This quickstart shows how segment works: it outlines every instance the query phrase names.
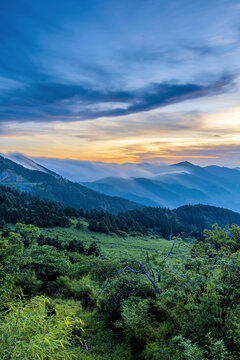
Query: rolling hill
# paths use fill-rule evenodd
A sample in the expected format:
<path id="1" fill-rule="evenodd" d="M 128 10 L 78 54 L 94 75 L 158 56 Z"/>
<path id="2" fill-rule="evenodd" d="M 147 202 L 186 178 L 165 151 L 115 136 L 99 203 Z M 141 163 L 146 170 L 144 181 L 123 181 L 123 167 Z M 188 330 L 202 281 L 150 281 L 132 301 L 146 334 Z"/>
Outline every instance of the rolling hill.
<path id="1" fill-rule="evenodd" d="M 134 237 L 138 236 L 157 235 L 168 239 L 170 235 L 177 235 L 182 232 L 188 237 L 202 237 L 204 229 L 210 229 L 214 223 L 222 227 L 233 224 L 240 225 L 240 214 L 227 209 L 205 205 L 186 205 L 172 210 L 164 208 L 148 207 L 141 209 L 135 209 L 120 213 L 115 215 L 105 211 L 76 209 L 70 207 L 66 207 L 58 203 L 32 196 L 28 193 L 19 191 L 10 187 L 0 186 L 0 228 L 3 222 L 14 224 L 21 223 L 32 224 L 36 226 L 49 228 L 57 226 L 65 228 L 69 228 L 74 220 L 77 230 L 82 228 L 82 220 L 89 225 L 89 231 L 95 233 L 100 233 L 123 236 L 122 241 L 128 233 Z"/>

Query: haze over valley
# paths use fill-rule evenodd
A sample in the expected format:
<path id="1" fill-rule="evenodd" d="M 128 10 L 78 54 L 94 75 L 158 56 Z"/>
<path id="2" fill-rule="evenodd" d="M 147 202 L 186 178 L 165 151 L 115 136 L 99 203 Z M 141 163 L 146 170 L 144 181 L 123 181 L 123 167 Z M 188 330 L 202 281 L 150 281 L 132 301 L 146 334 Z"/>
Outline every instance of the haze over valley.
<path id="1" fill-rule="evenodd" d="M 236 211 L 240 211 L 239 193 L 240 189 L 240 169 L 223 167 L 212 165 L 202 167 L 188 162 L 182 162 L 174 164 L 150 163 L 144 163 L 134 164 L 132 163 L 120 164 L 71 160 L 69 159 L 35 158 L 29 159 L 26 155 L 18 154 L 7 154 L 3 156 L 29 169 L 52 173 L 51 171 L 59 175 L 68 180 L 81 184 L 90 189 L 102 194 L 113 197 L 120 197 L 142 205 L 147 206 L 174 208 L 188 204 L 199 204 L 199 203 L 223 207 Z"/>

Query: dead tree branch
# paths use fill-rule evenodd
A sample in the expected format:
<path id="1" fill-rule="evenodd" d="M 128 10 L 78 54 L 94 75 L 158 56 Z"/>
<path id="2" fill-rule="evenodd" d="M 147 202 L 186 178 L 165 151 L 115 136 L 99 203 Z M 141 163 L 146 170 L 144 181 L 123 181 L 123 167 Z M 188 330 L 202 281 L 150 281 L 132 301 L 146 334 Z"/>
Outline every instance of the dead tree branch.
<path id="1" fill-rule="evenodd" d="M 126 271 L 136 274 L 140 274 L 145 275 L 152 286 L 155 293 L 160 295 L 161 293 L 162 295 L 162 290 L 158 289 L 157 284 L 160 283 L 161 279 L 160 272 L 158 268 L 156 267 L 155 269 L 157 276 L 155 274 L 152 266 L 150 262 L 149 254 L 147 252 L 147 264 L 149 268 L 149 271 L 146 270 L 144 264 L 139 261 L 141 260 L 137 261 L 138 267 L 138 269 L 133 269 L 132 267 L 126 266 L 120 270 L 109 273 L 105 283 L 98 294 L 97 297 L 102 293 L 109 283 L 111 277 L 115 275 L 119 275 Z M 172 253 L 177 239 L 179 239 L 182 233 L 175 237 L 173 237 L 171 233 L 169 240 L 172 241 L 172 245 L 170 250 L 169 251 L 165 256 L 162 262 L 162 264 L 164 263 L 171 254 Z"/>

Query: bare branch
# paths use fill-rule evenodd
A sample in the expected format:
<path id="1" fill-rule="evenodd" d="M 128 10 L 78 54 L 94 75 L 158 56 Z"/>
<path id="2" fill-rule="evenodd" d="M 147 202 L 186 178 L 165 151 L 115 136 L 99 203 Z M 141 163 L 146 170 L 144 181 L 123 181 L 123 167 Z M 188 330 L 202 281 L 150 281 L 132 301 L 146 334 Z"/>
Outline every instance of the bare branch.
<path id="1" fill-rule="evenodd" d="M 149 255 L 147 251 L 147 259 L 149 268 L 152 274 L 152 276 L 155 282 L 155 275 L 151 265 L 150 262 Z"/>
<path id="2" fill-rule="evenodd" d="M 160 282 L 160 278 L 161 280 L 160 273 L 157 267 L 155 269 L 157 273 L 158 279 L 159 284 Z"/>
<path id="3" fill-rule="evenodd" d="M 153 287 L 155 293 L 160 294 L 163 292 L 157 288 L 156 284 L 160 282 L 161 278 L 159 269 L 156 266 L 155 270 L 157 275 L 157 281 L 154 271 L 150 262 L 149 256 L 147 252 L 147 263 L 150 271 L 150 275 L 146 270 L 143 263 L 139 261 L 136 261 L 139 267 L 139 270 L 136 270 L 128 266 L 126 266 L 123 268 L 117 271 L 109 273 L 105 283 L 100 291 L 97 296 L 98 297 L 104 290 L 107 286 L 109 282 L 111 277 L 114 275 L 119 275 L 126 271 L 129 271 L 135 274 L 140 274 L 145 275 Z M 179 234 L 179 235 L 173 238 L 173 240 L 171 248 L 164 258 L 162 262 L 162 265 L 166 260 L 171 254 L 174 248 L 177 239 L 180 238 L 181 234 Z M 171 234 L 169 238 L 171 241 L 173 236 L 173 235 Z"/>
<path id="4" fill-rule="evenodd" d="M 174 248 L 176 241 L 176 239 L 180 238 L 181 234 L 181 232 L 179 235 L 173 238 L 172 246 L 170 250 L 164 258 L 162 262 L 163 264 L 166 260 L 171 254 Z M 172 236 L 171 234 L 169 240 L 172 240 Z"/>

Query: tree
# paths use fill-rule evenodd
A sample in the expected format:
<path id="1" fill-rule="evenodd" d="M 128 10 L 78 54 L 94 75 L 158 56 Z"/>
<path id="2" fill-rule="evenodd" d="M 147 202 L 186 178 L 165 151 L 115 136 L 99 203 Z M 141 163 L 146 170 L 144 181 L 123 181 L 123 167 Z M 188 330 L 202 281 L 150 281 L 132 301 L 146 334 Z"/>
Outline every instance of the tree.
<path id="1" fill-rule="evenodd" d="M 22 237 L 22 241 L 25 246 L 27 247 L 31 245 L 32 244 L 36 244 L 37 242 L 37 240 L 40 234 L 40 232 L 39 228 L 34 226 L 35 225 L 26 225 L 21 223 L 17 223 L 16 226 L 18 230 Z"/>
<path id="2" fill-rule="evenodd" d="M 92 242 L 89 247 L 87 251 L 87 256 L 93 255 L 97 257 L 101 254 L 101 250 L 100 248 L 96 242 Z"/>

